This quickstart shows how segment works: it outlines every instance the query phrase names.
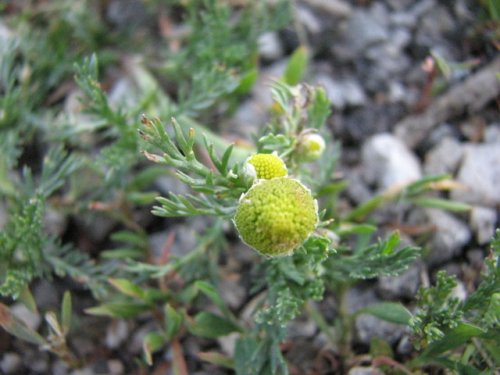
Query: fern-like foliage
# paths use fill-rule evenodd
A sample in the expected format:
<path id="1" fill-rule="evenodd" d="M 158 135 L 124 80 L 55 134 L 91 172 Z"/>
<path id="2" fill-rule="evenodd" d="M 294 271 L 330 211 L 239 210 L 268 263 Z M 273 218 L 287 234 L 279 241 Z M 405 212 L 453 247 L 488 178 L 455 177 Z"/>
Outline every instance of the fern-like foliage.
<path id="1" fill-rule="evenodd" d="M 40 180 L 35 182 L 29 168 L 24 168 L 22 177 L 16 184 L 16 188 L 20 195 L 7 200 L 9 215 L 9 219 L 4 229 L 0 234 L 0 262 L 5 278 L 0 281 L 0 294 L 16 297 L 29 282 L 36 276 L 40 275 L 42 270 L 40 266 L 44 259 L 43 251 L 47 240 L 43 227 L 43 221 L 47 198 L 64 184 L 65 179 L 79 168 L 80 164 L 76 158 L 67 154 L 61 147 L 52 148 L 44 159 Z"/>
<path id="2" fill-rule="evenodd" d="M 48 273 L 53 273 L 60 277 L 70 277 L 79 283 L 90 289 L 93 295 L 97 298 L 102 298 L 106 295 L 108 288 L 107 278 L 116 271 L 110 264 L 98 264 L 86 254 L 73 247 L 71 244 L 63 244 L 56 238 L 51 237 L 46 239 L 43 253 L 44 263 Z"/>
<path id="3" fill-rule="evenodd" d="M 281 28 L 290 18 L 291 13 L 288 1 L 281 0 L 272 3 L 259 0 L 250 2 L 238 12 L 237 17 L 229 4 L 214 0 L 194 1 L 184 3 L 186 15 L 186 22 L 190 27 L 190 32 L 183 44 L 183 48 L 176 52 L 169 52 L 163 72 L 168 79 L 175 79 L 179 86 L 179 107 L 174 116 L 181 114 L 193 116 L 210 107 L 219 99 L 236 90 L 242 82 L 256 76 L 257 48 L 258 37 L 264 32 Z"/>
<path id="4" fill-rule="evenodd" d="M 400 238 L 397 232 L 391 235 L 388 239 L 366 247 L 351 254 L 347 249 L 339 248 L 336 256 L 331 257 L 328 261 L 328 277 L 332 283 L 343 283 L 363 279 L 367 279 L 382 276 L 394 276 L 403 272 L 420 256 L 420 252 L 419 248 L 408 246 L 400 249 L 399 244 Z"/>
<path id="5" fill-rule="evenodd" d="M 234 147 L 230 144 L 225 150 L 222 156 L 218 156 L 212 145 L 205 141 L 210 161 L 214 166 L 214 171 L 200 161 L 194 150 L 195 140 L 195 134 L 192 128 L 185 134 L 179 123 L 173 118 L 172 123 L 173 136 L 169 134 L 162 123 L 157 119 L 150 119 L 143 117 L 143 126 L 140 131 L 142 138 L 151 146 L 162 151 L 161 155 L 145 152 L 146 157 L 152 161 L 165 164 L 175 168 L 178 179 L 195 191 L 199 195 L 181 195 L 171 194 L 167 197 L 158 198 L 159 205 L 152 210 L 155 215 L 166 217 L 206 215 L 211 215 L 229 218 L 233 216 L 238 200 L 242 193 L 248 189 L 250 182 L 245 179 L 245 175 L 241 171 L 241 164 L 237 163 L 230 165 L 230 158 Z"/>

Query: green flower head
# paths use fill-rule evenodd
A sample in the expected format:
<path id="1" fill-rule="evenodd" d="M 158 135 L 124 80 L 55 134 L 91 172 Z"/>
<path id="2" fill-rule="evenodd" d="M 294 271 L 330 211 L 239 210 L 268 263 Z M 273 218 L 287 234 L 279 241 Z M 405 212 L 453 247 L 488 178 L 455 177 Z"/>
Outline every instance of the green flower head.
<path id="1" fill-rule="evenodd" d="M 252 156 L 248 158 L 247 163 L 251 165 L 255 170 L 257 179 L 270 179 L 276 177 L 282 177 L 286 176 L 288 172 L 285 164 L 281 158 L 275 154 L 263 154 L 259 153 Z"/>
<path id="2" fill-rule="evenodd" d="M 300 137 L 299 142 L 298 150 L 298 154 L 301 160 L 308 162 L 318 160 L 324 152 L 325 148 L 325 142 L 322 136 L 316 133 L 306 133 Z"/>
<path id="3" fill-rule="evenodd" d="M 234 222 L 242 240 L 247 244 L 262 254 L 271 257 L 289 255 L 308 238 L 315 229 L 318 222 L 318 212 L 317 203 L 308 189 L 298 181 L 287 177 L 279 177 L 268 180 L 262 180 L 254 185 L 240 200 L 235 216 Z"/>

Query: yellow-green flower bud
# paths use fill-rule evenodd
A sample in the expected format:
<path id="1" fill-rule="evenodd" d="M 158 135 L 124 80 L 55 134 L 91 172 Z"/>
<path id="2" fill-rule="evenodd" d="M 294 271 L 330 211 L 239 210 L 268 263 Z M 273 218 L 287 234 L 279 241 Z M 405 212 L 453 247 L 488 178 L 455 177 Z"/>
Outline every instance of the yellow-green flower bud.
<path id="1" fill-rule="evenodd" d="M 241 197 L 235 216 L 234 222 L 242 240 L 247 244 L 262 254 L 268 256 L 278 256 L 289 255 L 308 238 L 315 229 L 318 222 L 318 213 L 317 202 L 312 196 L 311 191 L 298 181 L 287 177 L 280 177 L 267 180 L 262 180 L 254 185 L 246 194 Z"/>
<path id="2" fill-rule="evenodd" d="M 309 161 L 314 161 L 320 158 L 325 148 L 325 142 L 322 136 L 316 133 L 306 133 L 301 136 L 299 142 L 298 150 L 298 154 L 301 160 L 308 162 Z"/>
<path id="3" fill-rule="evenodd" d="M 285 164 L 282 159 L 275 154 L 256 154 L 248 158 L 247 163 L 255 169 L 256 175 L 258 179 L 271 179 L 275 177 L 282 177 L 286 176 L 288 172 Z"/>

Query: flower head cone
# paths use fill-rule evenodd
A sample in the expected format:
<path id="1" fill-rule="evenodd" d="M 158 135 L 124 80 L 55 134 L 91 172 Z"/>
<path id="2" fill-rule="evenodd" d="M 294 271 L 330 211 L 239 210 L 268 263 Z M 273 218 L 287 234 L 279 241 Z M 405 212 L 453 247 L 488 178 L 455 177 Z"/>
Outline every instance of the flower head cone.
<path id="1" fill-rule="evenodd" d="M 255 170 L 257 179 L 269 179 L 277 177 L 282 177 L 286 176 L 288 172 L 285 164 L 281 158 L 275 154 L 263 154 L 259 153 L 252 156 L 246 162 L 251 165 Z"/>
<path id="2" fill-rule="evenodd" d="M 287 177 L 280 177 L 267 180 L 263 180 L 253 186 L 241 199 L 234 218 L 235 225 L 243 241 L 262 254 L 270 257 L 277 256 L 289 255 L 306 240 L 315 229 L 318 222 L 317 203 L 308 189 L 298 181 Z"/>

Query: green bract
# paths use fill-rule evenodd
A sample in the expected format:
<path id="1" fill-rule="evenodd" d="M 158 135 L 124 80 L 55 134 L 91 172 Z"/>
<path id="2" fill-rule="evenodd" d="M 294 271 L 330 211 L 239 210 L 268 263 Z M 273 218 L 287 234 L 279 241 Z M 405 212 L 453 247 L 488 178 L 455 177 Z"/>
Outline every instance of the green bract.
<path id="1" fill-rule="evenodd" d="M 247 163 L 253 166 L 255 170 L 257 179 L 271 179 L 277 177 L 283 177 L 287 175 L 287 170 L 286 166 L 282 160 L 275 154 L 255 154 L 248 159 Z"/>
<path id="2" fill-rule="evenodd" d="M 278 256 L 289 255 L 299 246 L 303 243 L 314 230 L 318 222 L 317 203 L 313 198 L 310 190 L 296 180 L 285 177 L 280 177 L 267 180 L 263 180 L 255 184 L 241 199 L 234 218 L 235 225 L 243 241 L 264 255 L 271 256 Z"/>

